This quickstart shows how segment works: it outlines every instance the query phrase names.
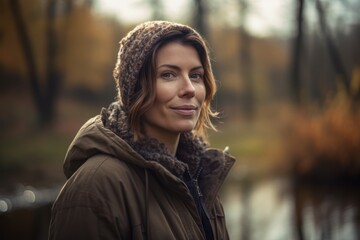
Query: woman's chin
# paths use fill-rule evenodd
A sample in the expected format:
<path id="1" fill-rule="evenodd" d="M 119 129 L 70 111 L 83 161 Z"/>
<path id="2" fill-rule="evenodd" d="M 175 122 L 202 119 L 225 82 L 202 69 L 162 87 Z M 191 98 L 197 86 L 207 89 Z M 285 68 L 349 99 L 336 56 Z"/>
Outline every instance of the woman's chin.
<path id="1" fill-rule="evenodd" d="M 186 125 L 180 126 L 177 128 L 180 133 L 191 132 L 195 127 L 196 126 L 192 124 L 190 125 Z"/>

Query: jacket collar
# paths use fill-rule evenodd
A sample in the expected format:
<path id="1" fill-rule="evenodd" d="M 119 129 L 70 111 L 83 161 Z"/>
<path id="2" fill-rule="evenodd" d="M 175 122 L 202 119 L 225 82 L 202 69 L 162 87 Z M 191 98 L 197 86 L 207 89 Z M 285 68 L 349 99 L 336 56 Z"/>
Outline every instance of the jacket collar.
<path id="1" fill-rule="evenodd" d="M 146 139 L 140 142 L 132 142 L 132 134 L 126 124 L 126 118 L 118 108 L 112 109 L 102 110 L 101 115 L 89 120 L 80 130 L 70 146 L 64 162 L 64 173 L 69 178 L 87 159 L 96 154 L 103 153 L 110 155 L 145 169 L 150 169 L 165 186 L 171 191 L 177 191 L 186 188 L 182 181 L 182 177 L 185 171 L 189 171 L 192 176 L 201 168 L 202 170 L 198 177 L 198 182 L 203 195 L 206 207 L 211 206 L 223 182 L 231 167 L 234 163 L 235 159 L 226 153 L 215 149 L 209 149 L 199 138 L 194 138 L 189 134 L 182 134 L 179 146 L 179 152 L 175 158 L 167 152 L 165 146 L 153 139 Z"/>
<path id="2" fill-rule="evenodd" d="M 189 171 L 190 175 L 194 177 L 201 167 L 201 173 L 196 177 L 199 183 L 200 188 L 204 197 L 205 204 L 208 208 L 213 203 L 224 180 L 230 169 L 234 163 L 235 159 L 229 155 L 216 149 L 209 149 L 202 139 L 194 137 L 191 133 L 185 133 L 181 134 L 176 157 L 172 156 L 167 150 L 164 145 L 153 139 L 142 139 L 136 142 L 133 141 L 133 135 L 127 124 L 127 118 L 125 114 L 117 103 L 112 103 L 108 109 L 103 109 L 102 114 L 102 120 L 105 127 L 109 129 L 123 139 L 144 159 L 149 162 L 153 162 L 159 164 L 178 178 L 182 179 L 185 171 Z"/>
<path id="3" fill-rule="evenodd" d="M 131 129 L 128 125 L 128 121 L 126 113 L 122 109 L 119 104 L 115 102 L 110 105 L 108 109 L 103 109 L 101 115 L 104 126 L 109 129 L 125 141 L 139 154 L 148 161 L 158 162 L 177 177 L 182 178 L 185 171 L 189 171 L 191 175 L 194 175 L 199 167 L 202 157 L 207 147 L 203 140 L 201 138 L 193 136 L 192 132 L 182 133 L 180 137 L 176 155 L 175 157 L 166 149 L 165 145 L 155 139 L 149 138 L 142 138 L 136 141 L 134 139 Z"/>

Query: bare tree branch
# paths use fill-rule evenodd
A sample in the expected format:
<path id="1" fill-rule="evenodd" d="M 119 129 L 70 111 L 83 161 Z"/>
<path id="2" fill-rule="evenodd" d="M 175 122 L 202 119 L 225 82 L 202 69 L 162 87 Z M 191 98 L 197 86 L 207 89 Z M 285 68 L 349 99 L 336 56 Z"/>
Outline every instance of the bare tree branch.
<path id="1" fill-rule="evenodd" d="M 340 78 L 339 77 L 340 80 L 343 84 L 345 88 L 346 93 L 350 96 L 350 82 L 345 69 L 343 62 L 339 53 L 331 36 L 330 30 L 327 24 L 326 19 L 325 12 L 323 8 L 323 6 L 320 0 L 316 0 L 316 6 L 318 14 L 321 29 L 323 33 L 328 51 L 333 65 L 337 74 Z"/>

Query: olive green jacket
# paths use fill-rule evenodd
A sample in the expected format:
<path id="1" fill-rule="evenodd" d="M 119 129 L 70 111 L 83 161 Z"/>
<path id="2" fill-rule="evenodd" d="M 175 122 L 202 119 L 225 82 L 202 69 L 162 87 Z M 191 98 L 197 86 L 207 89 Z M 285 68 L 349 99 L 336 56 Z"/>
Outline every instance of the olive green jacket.
<path id="1" fill-rule="evenodd" d="M 86 123 L 80 130 L 70 146 L 64 162 L 64 171 L 68 179 L 61 191 L 53 206 L 49 234 L 49 239 L 60 240 L 81 239 L 168 239 L 204 239 L 204 231 L 193 198 L 183 181 L 176 177 L 160 164 L 153 161 L 147 161 L 134 151 L 125 141 L 104 126 L 99 115 Z M 205 152 L 209 160 L 201 167 L 209 169 L 211 173 L 199 179 L 199 184 L 204 196 L 204 203 L 209 215 L 215 239 L 228 239 L 223 209 L 218 197 L 218 192 L 229 170 L 234 163 L 234 159 L 228 155 L 220 151 L 212 149 Z"/>

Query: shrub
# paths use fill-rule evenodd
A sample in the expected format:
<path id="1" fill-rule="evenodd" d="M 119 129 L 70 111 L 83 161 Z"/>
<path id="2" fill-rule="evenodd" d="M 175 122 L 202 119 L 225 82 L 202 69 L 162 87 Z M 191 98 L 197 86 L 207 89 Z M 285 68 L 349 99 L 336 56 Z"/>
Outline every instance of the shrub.
<path id="1" fill-rule="evenodd" d="M 347 100 L 332 100 L 323 109 L 315 114 L 307 114 L 302 111 L 293 114 L 292 119 L 288 125 L 284 140 L 285 154 L 287 161 L 289 161 L 290 172 L 296 180 L 326 181 L 347 182 L 356 182 L 360 183 L 360 116 L 358 108 L 356 107 Z"/>

